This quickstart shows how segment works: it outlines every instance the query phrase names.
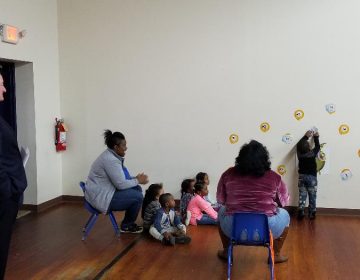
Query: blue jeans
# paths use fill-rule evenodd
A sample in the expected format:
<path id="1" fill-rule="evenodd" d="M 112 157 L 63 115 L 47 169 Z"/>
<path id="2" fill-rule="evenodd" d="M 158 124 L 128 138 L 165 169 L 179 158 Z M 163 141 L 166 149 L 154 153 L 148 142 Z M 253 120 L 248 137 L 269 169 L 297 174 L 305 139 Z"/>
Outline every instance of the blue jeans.
<path id="1" fill-rule="evenodd" d="M 121 224 L 121 227 L 126 227 L 134 224 L 139 212 L 142 205 L 143 197 L 142 190 L 140 186 L 135 187 L 123 190 L 116 190 L 110 203 L 109 209 L 108 211 L 125 211 L 125 216 Z"/>
<path id="2" fill-rule="evenodd" d="M 317 188 L 317 177 L 312 175 L 299 174 L 298 189 L 299 187 L 299 210 L 304 210 L 307 197 L 307 194 L 309 194 L 309 212 L 316 212 L 316 208 Z"/>
<path id="3" fill-rule="evenodd" d="M 203 214 L 202 218 L 199 220 L 197 220 L 197 224 L 200 225 L 215 225 L 219 222 L 217 220 L 212 218 L 208 215 L 207 214 Z"/>
<path id="4" fill-rule="evenodd" d="M 288 213 L 285 209 L 281 208 L 277 208 L 277 211 L 275 215 L 271 216 L 268 217 L 268 219 L 269 227 L 272 233 L 274 239 L 276 239 L 280 237 L 285 228 L 289 226 L 290 222 L 290 217 Z M 232 233 L 233 221 L 233 215 L 226 215 L 225 213 L 226 209 L 225 206 L 222 206 L 219 211 L 218 214 L 218 218 L 220 226 L 222 231 L 227 237 L 231 238 Z"/>

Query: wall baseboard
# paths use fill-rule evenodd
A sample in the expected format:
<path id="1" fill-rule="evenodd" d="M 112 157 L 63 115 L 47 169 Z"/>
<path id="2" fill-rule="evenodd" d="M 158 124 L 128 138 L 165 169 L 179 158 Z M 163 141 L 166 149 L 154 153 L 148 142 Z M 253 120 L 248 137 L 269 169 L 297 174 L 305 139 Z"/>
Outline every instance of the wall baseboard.
<path id="1" fill-rule="evenodd" d="M 28 204 L 24 204 L 19 208 L 23 210 L 28 210 L 39 213 L 44 211 L 48 209 L 59 205 L 65 203 L 74 202 L 76 203 L 83 202 L 84 199 L 83 196 L 77 196 L 63 195 L 42 203 L 38 205 Z"/>
<path id="2" fill-rule="evenodd" d="M 67 195 L 63 195 L 62 197 L 62 201 L 65 202 L 82 202 L 84 201 L 84 197 L 82 196 L 75 196 Z"/>
<path id="3" fill-rule="evenodd" d="M 317 207 L 317 215 L 324 215 L 343 216 L 360 216 L 360 209 L 345 209 L 333 208 L 329 208 Z M 295 206 L 288 206 L 284 208 L 289 212 L 289 213 L 291 216 L 295 216 L 297 213 L 297 207 Z M 307 212 L 307 207 L 306 210 Z"/>
<path id="4" fill-rule="evenodd" d="M 45 202 L 38 205 L 27 204 L 23 204 L 21 207 L 22 210 L 28 210 L 33 211 L 38 213 L 46 210 L 55 206 L 65 203 L 82 203 L 84 200 L 84 196 L 79 196 L 63 195 Z M 349 209 L 329 208 L 317 207 L 317 214 L 320 215 L 346 216 L 360 216 L 360 209 Z M 297 206 L 287 206 L 285 208 L 291 216 L 295 216 L 297 213 Z M 176 209 L 179 209 L 180 204 L 180 200 L 176 199 Z"/>

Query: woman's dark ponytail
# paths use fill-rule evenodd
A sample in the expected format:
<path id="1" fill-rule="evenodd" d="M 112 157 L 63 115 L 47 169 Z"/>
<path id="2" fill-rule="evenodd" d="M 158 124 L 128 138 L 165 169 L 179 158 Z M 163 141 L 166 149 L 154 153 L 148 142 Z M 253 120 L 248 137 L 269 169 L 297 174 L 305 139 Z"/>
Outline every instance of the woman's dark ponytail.
<path id="1" fill-rule="evenodd" d="M 118 143 L 122 140 L 125 140 L 125 136 L 120 132 L 116 132 L 112 133 L 112 131 L 108 129 L 106 131 L 105 129 L 104 135 L 105 143 L 108 148 L 113 149 L 115 145 L 120 144 Z"/>

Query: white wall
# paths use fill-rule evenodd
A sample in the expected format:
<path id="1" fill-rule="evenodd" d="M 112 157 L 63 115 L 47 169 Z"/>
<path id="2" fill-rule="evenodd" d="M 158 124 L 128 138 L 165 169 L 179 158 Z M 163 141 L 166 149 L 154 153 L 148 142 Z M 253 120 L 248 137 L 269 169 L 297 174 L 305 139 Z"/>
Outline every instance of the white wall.
<path id="1" fill-rule="evenodd" d="M 30 155 L 25 168 L 26 172 L 28 186 L 24 194 L 24 203 L 35 205 L 37 204 L 37 173 L 36 150 L 36 140 L 35 117 L 34 94 L 34 90 L 33 63 L 16 63 L 15 69 L 16 85 L 16 99 L 18 143 L 20 147 L 26 147 L 30 150 Z"/>
<path id="2" fill-rule="evenodd" d="M 322 141 L 331 147 L 331 174 L 319 177 L 318 207 L 359 208 L 360 182 L 358 149 L 360 132 L 358 119 L 360 59 L 360 36 L 358 31 L 360 2 L 354 0 L 258 1 L 126 1 L 62 0 L 58 2 L 59 24 L 60 72 L 62 114 L 69 126 L 69 149 L 63 156 L 63 180 L 64 194 L 79 195 L 78 181 L 85 178 L 92 162 L 104 148 L 102 134 L 105 128 L 124 132 L 128 141 L 127 165 L 133 174 L 142 171 L 148 173 L 152 182 L 164 181 L 165 189 L 179 196 L 180 181 L 201 171 L 209 172 L 213 196 L 217 181 L 222 172 L 233 163 L 240 146 L 252 138 L 262 141 L 270 151 L 274 170 L 278 164 L 286 163 L 288 172 L 284 177 L 293 195 L 292 205 L 296 205 L 297 194 L 295 162 L 293 146 L 284 144 L 281 140 L 283 133 L 292 133 L 296 142 L 313 124 L 319 128 Z M 339 175 L 343 167 L 352 169 L 354 175 L 351 181 L 342 182 Z M 351 132 L 341 137 L 336 130 L 342 122 L 349 124 Z M 330 102 L 337 104 L 337 112 L 330 116 L 323 107 Z M 263 120 L 271 123 L 271 130 L 265 134 L 258 129 Z M 241 140 L 235 145 L 229 144 L 228 137 L 233 132 L 239 134 Z M 296 109 L 305 110 L 305 118 L 299 122 L 292 115 Z"/>
<path id="3" fill-rule="evenodd" d="M 36 180 L 37 184 L 36 205 L 49 200 L 62 194 L 62 174 L 61 155 L 55 153 L 54 146 L 54 127 L 55 117 L 60 116 L 59 75 L 58 32 L 57 11 L 57 4 L 56 0 L 34 0 L 30 1 L 14 0 L 0 0 L 0 22 L 16 26 L 27 31 L 27 36 L 16 45 L 7 44 L 0 42 L 0 58 L 10 59 L 20 61 L 24 61 L 33 62 L 33 77 L 35 113 L 35 127 L 36 151 L 31 151 L 32 155 L 36 157 Z M 21 144 L 26 145 L 22 139 L 18 139 Z M 16 92 L 19 96 L 26 93 L 21 92 Z M 35 202 L 32 197 L 30 202 Z M 23 124 L 19 123 L 20 129 Z"/>

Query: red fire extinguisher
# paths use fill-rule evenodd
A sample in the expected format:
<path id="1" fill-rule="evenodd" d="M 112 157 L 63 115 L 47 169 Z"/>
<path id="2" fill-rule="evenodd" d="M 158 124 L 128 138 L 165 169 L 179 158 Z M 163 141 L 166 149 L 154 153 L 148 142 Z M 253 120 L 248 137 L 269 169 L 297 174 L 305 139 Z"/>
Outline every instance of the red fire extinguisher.
<path id="1" fill-rule="evenodd" d="M 57 152 L 66 150 L 66 134 L 68 130 L 65 124 L 63 119 L 57 119 L 56 117 L 55 122 L 56 120 L 55 131 L 55 142 L 56 150 Z"/>

